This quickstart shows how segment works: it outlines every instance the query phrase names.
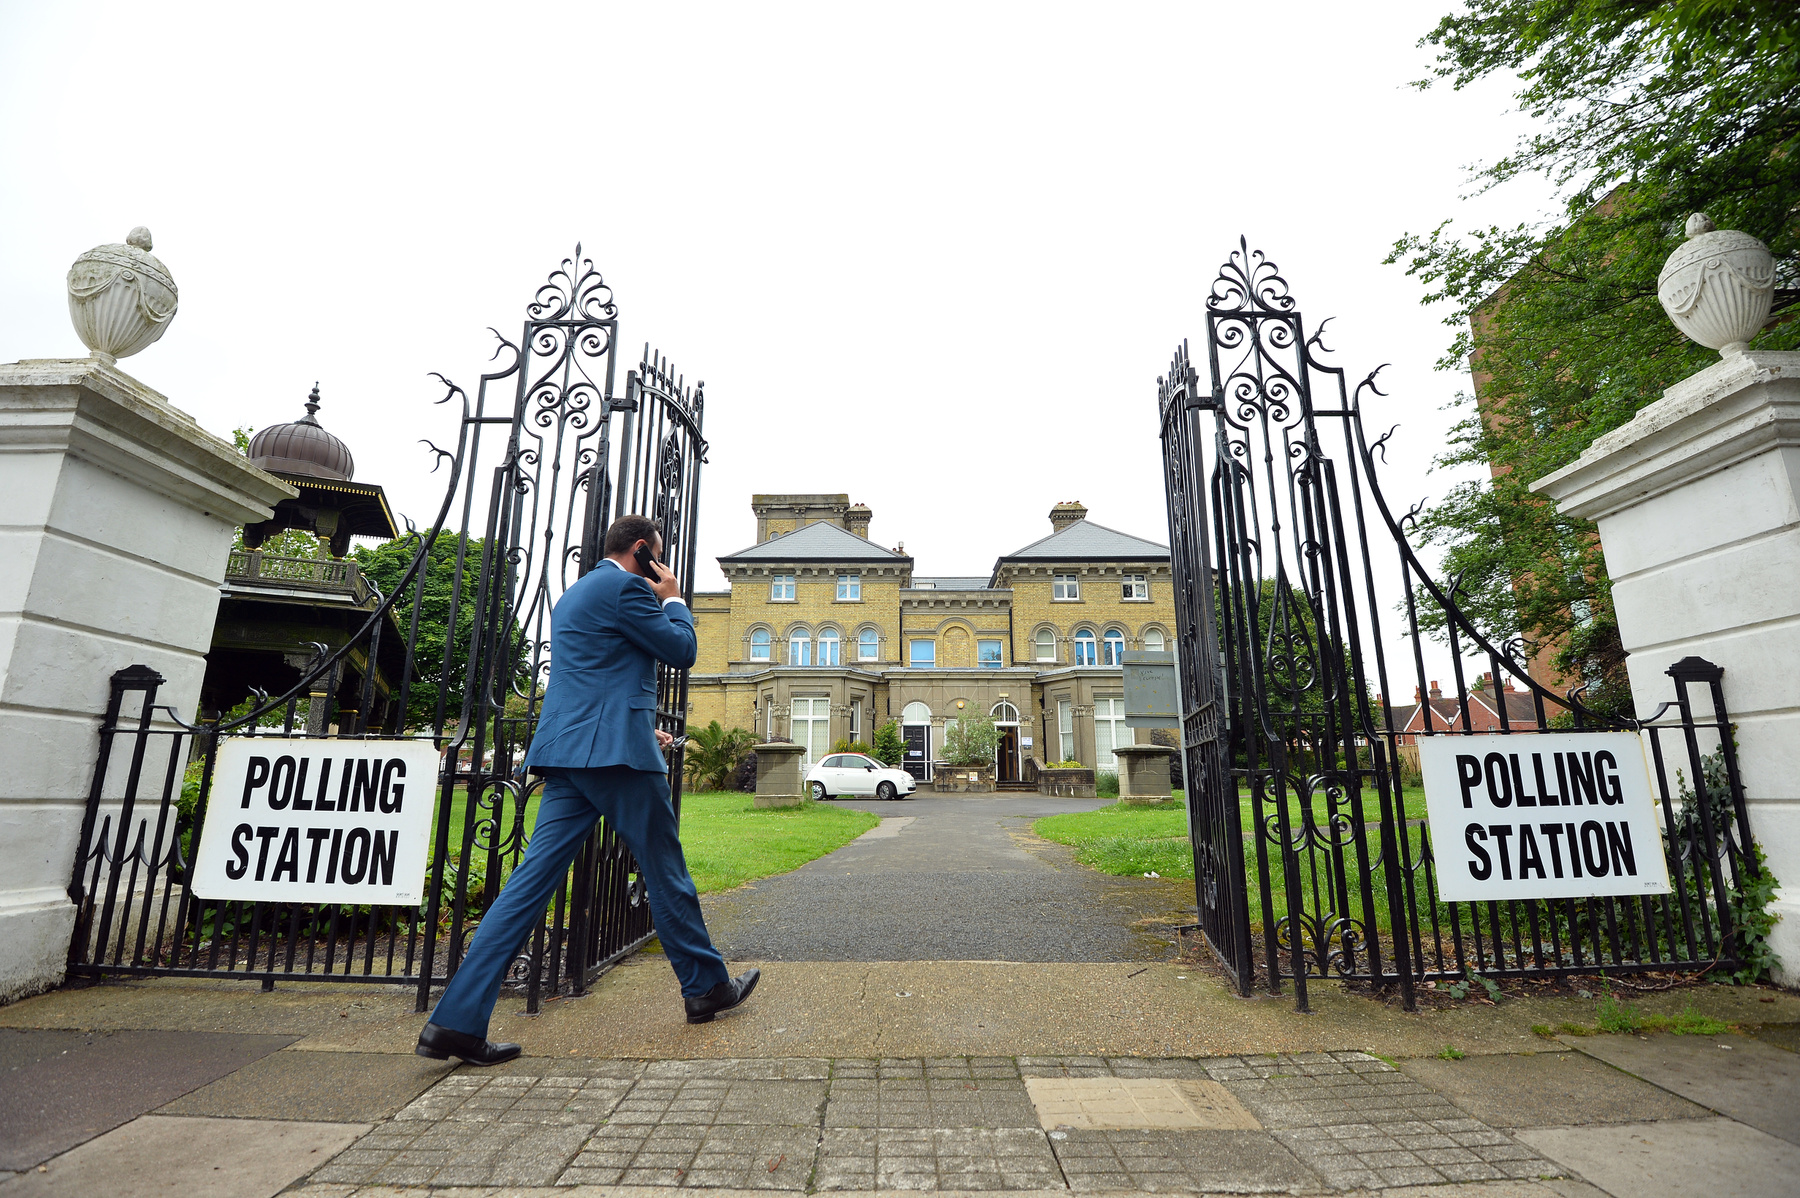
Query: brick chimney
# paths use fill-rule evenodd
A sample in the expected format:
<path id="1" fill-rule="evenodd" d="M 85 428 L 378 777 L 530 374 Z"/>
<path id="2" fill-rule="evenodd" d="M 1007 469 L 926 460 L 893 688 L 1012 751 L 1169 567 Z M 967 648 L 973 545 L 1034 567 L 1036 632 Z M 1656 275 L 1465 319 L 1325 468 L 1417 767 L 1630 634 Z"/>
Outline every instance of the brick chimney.
<path id="1" fill-rule="evenodd" d="M 1053 532 L 1060 532 L 1074 523 L 1085 519 L 1088 509 L 1077 501 L 1065 501 L 1059 503 L 1052 508 L 1049 515 L 1053 528 Z"/>
<path id="2" fill-rule="evenodd" d="M 1431 680 L 1429 690 L 1429 696 L 1431 700 L 1440 700 L 1443 698 L 1439 682 L 1436 680 Z"/>
<path id="3" fill-rule="evenodd" d="M 844 526 L 847 531 L 867 540 L 869 524 L 872 518 L 872 511 L 866 504 L 857 503 L 846 510 L 844 517 Z"/>

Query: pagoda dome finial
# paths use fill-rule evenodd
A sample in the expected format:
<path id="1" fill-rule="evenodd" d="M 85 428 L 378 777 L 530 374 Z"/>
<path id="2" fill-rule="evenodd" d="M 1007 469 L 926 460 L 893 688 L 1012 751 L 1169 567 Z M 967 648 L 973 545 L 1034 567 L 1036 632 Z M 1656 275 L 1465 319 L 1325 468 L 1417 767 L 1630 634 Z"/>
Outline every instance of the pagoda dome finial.
<path id="1" fill-rule="evenodd" d="M 305 415 L 292 422 L 270 426 L 256 433 L 249 445 L 248 456 L 252 464 L 262 469 L 277 473 L 350 481 L 354 474 L 354 459 L 348 448 L 341 440 L 324 430 L 315 417 L 321 401 L 316 381 L 305 406 Z"/>

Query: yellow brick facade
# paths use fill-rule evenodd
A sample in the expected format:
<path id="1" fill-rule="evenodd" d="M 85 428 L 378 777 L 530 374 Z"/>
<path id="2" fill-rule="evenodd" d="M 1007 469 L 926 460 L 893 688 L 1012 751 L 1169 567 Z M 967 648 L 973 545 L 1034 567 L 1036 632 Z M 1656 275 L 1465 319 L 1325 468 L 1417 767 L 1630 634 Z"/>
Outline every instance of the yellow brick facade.
<path id="1" fill-rule="evenodd" d="M 1118 649 L 1174 648 L 1174 606 L 1168 552 L 1158 544 L 1088 523 L 1080 505 L 1062 503 L 1051 513 L 1052 536 L 1000 559 L 985 579 L 916 576 L 912 557 L 868 540 L 869 510 L 841 495 L 757 495 L 752 498 L 758 525 L 758 545 L 719 559 L 731 590 L 694 596 L 699 658 L 690 678 L 689 725 L 720 724 L 793 739 L 821 752 L 851 737 L 869 742 L 880 723 L 898 719 L 927 762 L 941 751 L 945 722 L 965 713 L 993 713 L 1006 722 L 1001 778 L 1029 776 L 1030 760 L 1057 761 L 1066 749 L 1084 764 L 1110 766 L 1110 747 L 1138 739 L 1122 722 L 1122 670 L 1115 660 Z M 1141 578 L 1143 598 L 1127 598 L 1125 580 Z M 1039 632 L 1050 631 L 1051 658 L 1040 659 Z M 914 660 L 915 643 L 930 645 L 929 665 Z"/>

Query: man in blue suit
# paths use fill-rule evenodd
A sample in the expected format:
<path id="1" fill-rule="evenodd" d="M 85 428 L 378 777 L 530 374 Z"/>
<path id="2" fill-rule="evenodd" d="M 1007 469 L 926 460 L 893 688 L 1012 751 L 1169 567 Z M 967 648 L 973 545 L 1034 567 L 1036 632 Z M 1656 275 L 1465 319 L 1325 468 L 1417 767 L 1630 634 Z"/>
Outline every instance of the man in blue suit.
<path id="1" fill-rule="evenodd" d="M 454 1056 L 477 1066 L 497 1064 L 520 1055 L 521 1045 L 489 1042 L 485 1034 L 504 975 L 565 878 L 575 855 L 600 818 L 621 835 L 638 863 L 658 936 L 681 983 L 688 1023 L 701 1023 L 745 1001 L 760 978 L 756 968 L 732 979 L 710 940 L 684 856 L 670 799 L 663 751 L 673 738 L 654 726 L 658 660 L 683 670 L 692 666 L 698 652 L 694 625 L 674 574 L 645 560 L 661 557 L 662 541 L 654 522 L 636 514 L 616 520 L 604 537 L 605 560 L 570 587 L 552 611 L 551 673 L 525 767 L 546 777 L 527 852 L 480 923 L 466 955 L 418 1039 L 417 1054 L 438 1059 Z"/>

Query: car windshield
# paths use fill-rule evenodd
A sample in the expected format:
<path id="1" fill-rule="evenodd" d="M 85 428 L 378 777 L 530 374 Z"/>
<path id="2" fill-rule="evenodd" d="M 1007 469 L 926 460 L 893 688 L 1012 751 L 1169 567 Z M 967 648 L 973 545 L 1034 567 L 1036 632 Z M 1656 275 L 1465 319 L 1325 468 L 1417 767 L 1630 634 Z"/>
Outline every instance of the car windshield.
<path id="1" fill-rule="evenodd" d="M 854 768 L 879 767 L 879 763 L 867 757 L 859 755 L 853 755 L 846 758 L 846 763 Z"/>

